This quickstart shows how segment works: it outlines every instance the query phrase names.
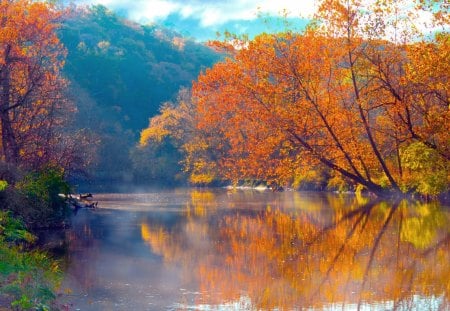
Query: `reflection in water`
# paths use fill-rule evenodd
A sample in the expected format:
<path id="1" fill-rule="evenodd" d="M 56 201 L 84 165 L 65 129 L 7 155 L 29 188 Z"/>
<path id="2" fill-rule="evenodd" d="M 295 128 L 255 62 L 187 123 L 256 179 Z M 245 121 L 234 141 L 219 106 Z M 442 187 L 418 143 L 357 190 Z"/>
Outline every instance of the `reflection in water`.
<path id="1" fill-rule="evenodd" d="M 305 308 L 322 309 L 371 307 L 376 310 L 395 309 L 401 310 L 418 309 L 442 310 L 450 308 L 450 213 L 435 203 L 425 204 L 401 202 L 368 202 L 360 198 L 327 194 L 232 192 L 193 191 L 166 194 L 177 197 L 175 206 L 164 200 L 161 204 L 167 211 L 135 211 L 131 200 L 128 211 L 105 211 L 101 214 L 84 214 L 88 219 L 79 220 L 82 230 L 71 232 L 68 274 L 76 280 L 81 292 L 89 292 L 89 299 L 100 300 L 95 306 L 120 309 L 123 305 L 141 307 L 146 303 L 146 309 L 198 309 L 212 307 L 222 309 L 282 309 Z M 127 271 L 107 276 L 97 271 L 105 250 L 111 255 L 109 259 Z M 130 286 L 141 293 L 121 304 L 109 304 L 105 302 L 132 294 L 117 288 L 122 278 L 130 280 Z M 93 262 L 86 262 L 83 272 L 73 270 L 75 258 L 88 258 Z M 135 271 L 127 266 L 130 260 L 134 262 Z M 83 248 L 88 248 L 90 252 L 79 254 Z M 83 305 L 82 298 L 74 304 Z M 179 211 L 169 213 L 170 208 Z M 109 287 L 104 288 L 106 279 Z"/>

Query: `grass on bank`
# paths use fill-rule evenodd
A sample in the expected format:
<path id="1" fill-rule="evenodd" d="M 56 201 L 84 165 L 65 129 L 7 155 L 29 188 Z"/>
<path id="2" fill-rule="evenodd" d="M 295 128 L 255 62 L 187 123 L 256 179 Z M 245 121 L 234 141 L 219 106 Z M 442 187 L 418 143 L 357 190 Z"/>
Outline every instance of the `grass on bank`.
<path id="1" fill-rule="evenodd" d="M 69 186 L 64 180 L 62 172 L 57 169 L 47 169 L 37 172 L 18 174 L 10 169 L 4 170 L 0 169 L 0 309 L 5 308 L 15 310 L 52 310 L 58 308 L 52 303 L 56 297 L 55 291 L 61 281 L 62 276 L 57 262 L 44 252 L 36 249 L 35 245 L 37 238 L 32 233 L 34 229 L 56 227 L 65 227 L 69 211 L 64 200 L 57 194 L 69 192 Z M 2 179 L 3 176 L 8 176 L 7 180 Z"/>

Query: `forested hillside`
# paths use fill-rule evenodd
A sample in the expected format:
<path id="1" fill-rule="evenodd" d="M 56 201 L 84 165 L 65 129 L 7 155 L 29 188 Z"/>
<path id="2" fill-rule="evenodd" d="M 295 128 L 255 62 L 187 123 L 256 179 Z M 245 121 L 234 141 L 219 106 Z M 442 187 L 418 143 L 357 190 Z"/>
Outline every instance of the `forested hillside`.
<path id="1" fill-rule="evenodd" d="M 157 25 L 140 25 L 120 17 L 103 6 L 72 8 L 63 22 L 59 35 L 68 52 L 64 71 L 70 82 L 70 93 L 78 108 L 77 124 L 82 128 L 88 128 L 97 136 L 98 146 L 97 160 L 90 172 L 90 178 L 112 181 L 133 181 L 134 177 L 130 169 L 133 165 L 129 156 L 140 131 L 148 124 L 148 119 L 157 113 L 162 103 L 174 99 L 180 87 L 189 86 L 202 70 L 213 65 L 219 59 L 219 55 L 206 46 L 187 40 L 175 33 Z"/>

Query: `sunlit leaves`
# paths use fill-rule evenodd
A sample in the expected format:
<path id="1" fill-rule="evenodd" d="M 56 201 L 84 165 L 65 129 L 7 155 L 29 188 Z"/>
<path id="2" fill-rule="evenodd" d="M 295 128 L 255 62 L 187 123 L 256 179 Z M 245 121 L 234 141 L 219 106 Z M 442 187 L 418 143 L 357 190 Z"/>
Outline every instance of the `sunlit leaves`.
<path id="1" fill-rule="evenodd" d="M 168 104 L 164 104 L 160 109 L 160 115 L 153 117 L 150 121 L 149 127 L 145 129 L 141 132 L 140 139 L 140 146 L 146 146 L 150 141 L 157 142 L 162 142 L 163 138 L 171 134 L 176 134 L 170 130 L 172 126 L 176 125 L 177 120 L 176 116 L 177 112 L 175 108 Z"/>
<path id="2" fill-rule="evenodd" d="M 190 89 L 180 89 L 176 103 L 167 103 L 162 106 L 160 110 L 160 114 L 150 119 L 149 126 L 141 132 L 140 141 L 141 148 L 151 144 L 155 146 L 163 144 L 166 137 L 170 137 L 171 140 L 180 153 L 184 155 L 184 159 L 181 163 L 185 171 L 189 172 L 189 179 L 192 184 L 208 184 L 215 180 L 217 176 L 216 164 L 212 161 L 215 151 L 213 140 L 209 140 L 209 145 L 202 132 L 196 129 L 199 121 L 191 97 Z"/>
<path id="3" fill-rule="evenodd" d="M 431 195 L 435 195 L 445 191 L 449 184 L 449 163 L 435 150 L 419 142 L 416 142 L 411 144 L 401 151 L 401 157 L 404 168 L 409 170 L 403 175 L 407 186 L 416 188 L 419 193 Z"/>
<path id="4" fill-rule="evenodd" d="M 435 41 L 417 41 L 416 34 L 401 32 L 401 40 L 386 40 L 386 31 L 404 31 L 394 20 L 406 17 L 390 7 L 391 1 L 377 2 L 366 8 L 358 1 L 346 1 L 330 0 L 321 2 L 317 16 L 320 25 L 311 27 L 301 34 L 289 32 L 272 35 L 263 34 L 248 42 L 244 48 L 236 50 L 230 58 L 203 73 L 193 85 L 194 101 L 199 119 L 198 128 L 207 140 L 214 137 L 220 158 L 215 161 L 227 179 L 259 179 L 282 184 L 292 184 L 299 168 L 321 164 L 341 175 L 341 179 L 363 186 L 370 191 L 381 192 L 389 188 L 397 192 L 408 181 L 399 152 L 414 142 L 420 142 L 438 153 L 446 163 L 449 159 L 448 106 L 448 36 L 444 33 L 437 35 Z M 388 25 L 369 31 L 367 18 L 371 11 L 382 16 Z M 430 180 L 427 187 L 414 188 L 421 193 L 435 195 L 444 190 L 437 180 Z M 415 8 L 409 6 L 401 9 L 410 10 Z M 439 173 L 434 166 L 432 174 Z M 223 143 L 217 143 L 218 135 Z"/>

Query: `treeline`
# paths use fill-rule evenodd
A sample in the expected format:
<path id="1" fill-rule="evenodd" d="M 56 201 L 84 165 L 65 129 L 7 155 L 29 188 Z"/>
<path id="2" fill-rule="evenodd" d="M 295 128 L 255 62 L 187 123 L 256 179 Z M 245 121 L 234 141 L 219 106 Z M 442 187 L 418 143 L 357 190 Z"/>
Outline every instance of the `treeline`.
<path id="1" fill-rule="evenodd" d="M 450 121 L 449 101 L 450 87 L 450 63 L 449 8 L 438 1 L 425 4 L 419 1 L 406 7 L 395 1 L 385 1 L 364 7 L 357 1 L 321 1 L 316 17 L 303 33 L 288 31 L 276 34 L 263 34 L 252 40 L 243 41 L 238 38 L 224 42 L 216 42 L 216 47 L 228 53 L 228 58 L 202 73 L 193 85 L 191 96 L 182 97 L 176 105 L 163 106 L 159 115 L 151 119 L 149 127 L 141 132 L 141 146 L 157 145 L 169 140 L 175 144 L 183 156 L 183 163 L 192 183 L 207 184 L 221 179 L 237 184 L 243 181 L 262 181 L 274 187 L 300 187 L 305 184 L 336 189 L 365 190 L 380 195 L 415 194 L 436 196 L 447 191 L 449 183 L 450 135 L 448 128 Z M 412 17 L 429 16 L 434 29 L 431 33 L 420 32 Z"/>

